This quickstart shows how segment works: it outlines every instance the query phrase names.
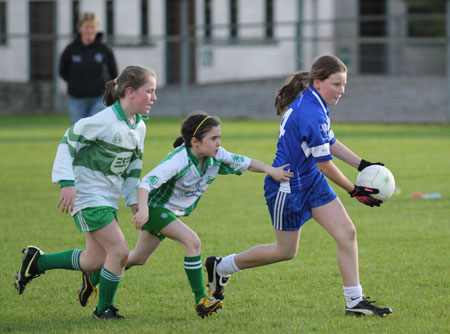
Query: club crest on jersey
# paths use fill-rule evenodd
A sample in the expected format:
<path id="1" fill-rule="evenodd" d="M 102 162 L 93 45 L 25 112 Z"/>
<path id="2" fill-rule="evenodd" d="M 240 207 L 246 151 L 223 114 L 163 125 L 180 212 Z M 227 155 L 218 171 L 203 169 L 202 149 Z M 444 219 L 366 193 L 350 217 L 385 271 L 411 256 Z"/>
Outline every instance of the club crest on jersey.
<path id="1" fill-rule="evenodd" d="M 114 144 L 118 144 L 122 143 L 122 135 L 121 137 L 120 133 L 116 133 L 113 138 L 112 141 Z"/>
<path id="2" fill-rule="evenodd" d="M 323 138 L 328 139 L 328 124 L 324 123 L 322 124 L 320 124 L 320 131 Z"/>
<path id="3" fill-rule="evenodd" d="M 82 56 L 80 55 L 72 55 L 72 61 L 75 63 L 81 63 L 82 61 Z"/>
<path id="4" fill-rule="evenodd" d="M 159 182 L 159 178 L 157 176 L 153 175 L 149 177 L 146 181 L 148 183 L 152 186 L 156 186 Z"/>
<path id="5" fill-rule="evenodd" d="M 100 53 L 96 53 L 94 57 L 95 61 L 98 63 L 102 63 L 103 59 L 103 55 Z"/>
<path id="6" fill-rule="evenodd" d="M 232 154 L 231 156 L 232 158 L 235 163 L 242 162 L 244 161 L 244 157 L 240 155 Z"/>

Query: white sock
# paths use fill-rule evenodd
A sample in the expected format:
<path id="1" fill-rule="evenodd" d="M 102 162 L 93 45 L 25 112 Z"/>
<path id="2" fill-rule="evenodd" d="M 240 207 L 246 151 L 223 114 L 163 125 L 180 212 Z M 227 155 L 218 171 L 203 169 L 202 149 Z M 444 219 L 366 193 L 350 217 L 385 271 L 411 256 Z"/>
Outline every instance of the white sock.
<path id="1" fill-rule="evenodd" d="M 345 300 L 346 300 L 346 304 L 348 308 L 351 308 L 357 305 L 363 298 L 364 294 L 362 293 L 362 289 L 361 285 L 357 285 L 359 286 L 344 287 L 346 286 L 343 287 Z"/>
<path id="2" fill-rule="evenodd" d="M 216 268 L 217 273 L 221 276 L 228 276 L 230 275 L 241 271 L 237 266 L 234 259 L 235 255 L 234 253 L 223 258 Z"/>

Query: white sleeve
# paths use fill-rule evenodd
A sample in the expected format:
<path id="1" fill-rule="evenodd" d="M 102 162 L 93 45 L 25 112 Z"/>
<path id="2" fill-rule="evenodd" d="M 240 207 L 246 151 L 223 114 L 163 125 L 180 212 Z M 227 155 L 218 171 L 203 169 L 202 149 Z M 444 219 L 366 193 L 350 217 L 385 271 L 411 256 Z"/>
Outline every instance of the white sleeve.
<path id="1" fill-rule="evenodd" d="M 73 161 L 78 151 L 89 144 L 89 141 L 94 139 L 103 131 L 102 124 L 96 123 L 96 117 L 88 117 L 80 120 L 67 130 L 58 147 L 52 171 L 52 182 L 58 184 L 63 180 L 74 180 Z"/>
<path id="2" fill-rule="evenodd" d="M 65 134 L 58 147 L 57 151 L 52 170 L 52 183 L 59 184 L 63 180 L 74 180 L 74 175 L 72 166 L 73 158 L 70 153 L 67 138 L 69 130 L 67 130 Z"/>
<path id="3" fill-rule="evenodd" d="M 239 175 L 246 171 L 250 167 L 251 160 L 249 157 L 228 152 L 227 150 L 220 146 L 217 156 L 216 154 L 216 159 L 221 159 L 222 163 L 219 170 L 219 174 L 235 174 Z"/>
<path id="4" fill-rule="evenodd" d="M 184 168 L 188 168 L 187 159 L 184 159 L 184 155 L 179 154 L 169 159 L 164 160 L 147 174 L 143 177 L 142 181 L 139 186 L 139 188 L 143 188 L 149 191 L 156 189 L 177 175 Z"/>

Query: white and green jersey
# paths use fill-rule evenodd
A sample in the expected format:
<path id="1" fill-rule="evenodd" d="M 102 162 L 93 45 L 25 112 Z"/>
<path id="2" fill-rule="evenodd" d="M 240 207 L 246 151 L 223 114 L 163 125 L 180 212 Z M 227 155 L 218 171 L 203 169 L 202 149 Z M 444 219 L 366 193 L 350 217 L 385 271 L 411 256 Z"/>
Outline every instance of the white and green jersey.
<path id="1" fill-rule="evenodd" d="M 217 155 L 213 158 L 205 158 L 204 169 L 200 170 L 198 167 L 198 161 L 186 146 L 182 145 L 173 151 L 157 166 L 144 177 L 139 187 L 149 191 L 149 196 L 148 203 L 149 207 L 163 207 L 171 211 L 177 216 L 187 216 L 195 209 L 201 196 L 207 188 L 214 180 L 218 174 L 235 174 L 240 175 L 248 169 L 251 161 L 248 157 L 227 152 L 224 148 L 220 147 Z"/>
<path id="2" fill-rule="evenodd" d="M 74 208 L 72 215 L 76 214 L 80 210 L 88 207 L 109 206 L 118 209 L 118 199 L 121 195 L 126 205 L 137 204 L 136 190 L 138 185 L 142 167 L 142 160 L 146 128 L 141 116 L 137 114 L 135 124 L 131 125 L 119 103 L 115 104 L 92 116 L 80 120 L 68 129 L 59 145 L 53 167 L 52 176 L 52 182 L 60 185 L 75 183 L 77 193 Z"/>

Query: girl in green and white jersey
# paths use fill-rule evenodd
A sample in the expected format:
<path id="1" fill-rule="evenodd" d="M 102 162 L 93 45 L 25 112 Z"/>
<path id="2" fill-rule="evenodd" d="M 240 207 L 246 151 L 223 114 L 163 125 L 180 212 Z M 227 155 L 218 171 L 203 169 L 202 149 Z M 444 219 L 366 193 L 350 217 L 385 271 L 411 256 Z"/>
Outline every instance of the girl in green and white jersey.
<path id="1" fill-rule="evenodd" d="M 230 153 L 220 146 L 221 130 L 220 121 L 216 118 L 202 113 L 190 116 L 184 122 L 181 129 L 182 135 L 174 143 L 175 150 L 168 154 L 164 160 L 144 177 L 138 189 L 138 211 L 132 219 L 137 229 L 141 230 L 136 247 L 130 254 L 126 266 L 143 265 L 165 237 L 177 241 L 185 250 L 184 266 L 186 274 L 195 296 L 195 308 L 199 316 L 204 317 L 222 307 L 222 301 L 207 296 L 203 280 L 200 250 L 201 244 L 200 239 L 194 231 L 181 221 L 180 217 L 189 215 L 195 208 L 202 195 L 218 174 L 241 174 L 247 170 L 267 173 L 279 181 L 288 181 L 293 174 L 284 170 L 285 166 L 275 168 L 241 155 Z"/>
<path id="2" fill-rule="evenodd" d="M 138 66 L 127 66 L 117 79 L 111 80 L 106 84 L 105 103 L 108 107 L 94 116 L 81 119 L 68 129 L 58 148 L 52 172 L 52 181 L 61 186 L 61 194 L 58 205 L 66 213 L 71 212 L 80 232 L 85 232 L 86 242 L 86 250 L 74 249 L 58 253 L 45 254 L 37 247 L 31 246 L 25 247 L 21 270 L 17 276 L 16 286 L 21 294 L 30 280 L 51 269 L 64 269 L 90 271 L 101 270 L 99 281 L 100 285 L 99 303 L 93 314 L 93 318 L 122 319 L 114 305 L 114 298 L 125 268 L 128 256 L 128 248 L 123 234 L 117 222 L 118 199 L 120 195 L 135 214 L 137 210 L 136 188 L 139 183 L 146 128 L 142 118 L 150 113 L 151 106 L 156 100 L 156 74 L 151 70 Z M 80 300 L 81 305 L 85 307 L 85 301 Z"/>

